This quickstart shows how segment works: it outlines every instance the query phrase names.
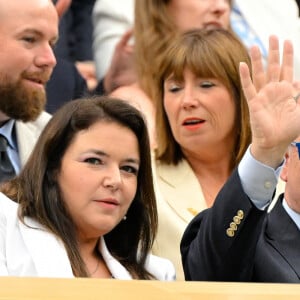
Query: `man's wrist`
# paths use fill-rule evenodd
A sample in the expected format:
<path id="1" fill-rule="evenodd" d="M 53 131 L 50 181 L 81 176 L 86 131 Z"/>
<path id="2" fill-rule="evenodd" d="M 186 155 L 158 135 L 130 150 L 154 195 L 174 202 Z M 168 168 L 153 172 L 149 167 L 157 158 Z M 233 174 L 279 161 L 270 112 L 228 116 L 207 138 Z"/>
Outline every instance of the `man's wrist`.
<path id="1" fill-rule="evenodd" d="M 270 149 L 262 149 L 261 147 L 257 147 L 253 144 L 251 144 L 250 147 L 250 152 L 253 158 L 262 164 L 267 166 L 275 170 L 281 165 L 284 160 L 284 156 L 286 152 L 286 147 L 281 148 L 280 150 L 277 146 L 274 150 Z"/>

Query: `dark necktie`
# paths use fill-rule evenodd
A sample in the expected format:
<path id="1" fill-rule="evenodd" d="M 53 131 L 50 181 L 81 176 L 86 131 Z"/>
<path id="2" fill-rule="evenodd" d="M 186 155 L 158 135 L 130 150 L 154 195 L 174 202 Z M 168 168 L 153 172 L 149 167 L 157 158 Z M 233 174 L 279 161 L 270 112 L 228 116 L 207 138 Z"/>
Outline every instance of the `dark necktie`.
<path id="1" fill-rule="evenodd" d="M 11 162 L 8 155 L 7 150 L 7 142 L 6 138 L 2 135 L 0 133 L 0 182 L 2 182 L 11 178 L 15 176 L 15 171 Z"/>

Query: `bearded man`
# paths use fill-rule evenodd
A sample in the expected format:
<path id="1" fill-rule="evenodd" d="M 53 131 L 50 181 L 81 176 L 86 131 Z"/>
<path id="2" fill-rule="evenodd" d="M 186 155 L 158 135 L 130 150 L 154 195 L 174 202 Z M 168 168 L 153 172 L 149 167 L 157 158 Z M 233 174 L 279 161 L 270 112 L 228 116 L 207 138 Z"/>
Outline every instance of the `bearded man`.
<path id="1" fill-rule="evenodd" d="M 53 49 L 58 37 L 58 14 L 51 0 L 14 0 L 8 1 L 0 0 L 0 118 L 0 182 L 18 173 L 26 161 L 41 132 L 51 116 L 44 111 L 46 100 L 45 86 L 51 75 L 56 62 Z M 7 156 L 13 168 L 13 173 L 5 174 L 7 170 Z"/>

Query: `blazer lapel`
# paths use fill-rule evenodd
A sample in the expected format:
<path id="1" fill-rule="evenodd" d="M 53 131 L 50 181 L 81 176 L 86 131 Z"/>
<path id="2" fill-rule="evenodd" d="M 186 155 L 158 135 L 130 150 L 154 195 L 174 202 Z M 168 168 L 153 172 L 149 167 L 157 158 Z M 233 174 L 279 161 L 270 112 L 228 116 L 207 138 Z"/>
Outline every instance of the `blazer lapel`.
<path id="1" fill-rule="evenodd" d="M 294 270 L 300 280 L 300 231 L 296 225 L 289 216 L 284 209 L 282 203 L 283 194 L 278 200 L 272 211 L 268 216 L 267 234 L 270 239 L 269 241 L 273 246 L 282 256 L 287 262 L 290 266 Z"/>
<path id="2" fill-rule="evenodd" d="M 158 185 L 158 195 L 163 198 L 176 213 L 179 216 L 186 222 L 190 222 L 195 215 L 201 211 L 207 208 L 201 187 L 193 171 L 185 159 L 176 166 L 161 164 L 158 163 L 156 169 Z"/>
<path id="3" fill-rule="evenodd" d="M 20 231 L 27 248 L 30 253 L 36 269 L 38 277 L 73 277 L 71 266 L 66 252 L 62 242 L 51 233 L 42 228 L 40 224 L 30 218 L 25 218 L 25 225 L 20 221 Z"/>
<path id="4" fill-rule="evenodd" d="M 19 155 L 20 159 L 21 167 L 23 167 L 29 156 L 31 152 L 36 141 L 34 133 L 31 130 L 30 125 L 28 128 L 28 124 L 22 123 L 24 122 L 17 121 L 16 124 L 16 132 L 18 147 Z"/>
<path id="5" fill-rule="evenodd" d="M 23 167 L 30 155 L 34 147 L 41 132 L 51 117 L 47 112 L 43 112 L 38 118 L 35 122 L 29 122 L 25 123 L 20 121 L 16 121 L 15 127 L 17 139 L 18 149 L 20 159 L 21 167 Z"/>
<path id="6" fill-rule="evenodd" d="M 128 280 L 132 279 L 132 277 L 125 267 L 116 259 L 111 255 L 105 243 L 105 241 L 103 237 L 101 237 L 99 245 L 99 249 L 102 256 L 105 262 L 113 277 L 113 278 L 117 279 Z"/>

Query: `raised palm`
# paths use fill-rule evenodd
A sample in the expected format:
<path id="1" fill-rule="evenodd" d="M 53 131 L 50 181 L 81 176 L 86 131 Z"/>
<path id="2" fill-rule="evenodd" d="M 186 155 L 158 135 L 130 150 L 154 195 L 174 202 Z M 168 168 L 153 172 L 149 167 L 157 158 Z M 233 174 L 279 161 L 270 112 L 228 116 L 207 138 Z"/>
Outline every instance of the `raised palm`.
<path id="1" fill-rule="evenodd" d="M 293 77 L 293 48 L 291 42 L 285 40 L 283 51 L 282 61 L 280 65 L 279 42 L 275 36 L 270 36 L 268 63 L 266 70 L 264 68 L 259 50 L 256 46 L 251 49 L 252 75 L 251 79 L 249 68 L 245 63 L 241 63 L 240 68 L 240 76 L 244 93 L 248 103 L 252 133 L 252 145 L 251 150 L 254 156 L 260 158 L 262 151 L 269 156 L 280 156 L 284 153 L 290 142 L 300 135 L 300 104 L 296 102 L 294 98 Z"/>

